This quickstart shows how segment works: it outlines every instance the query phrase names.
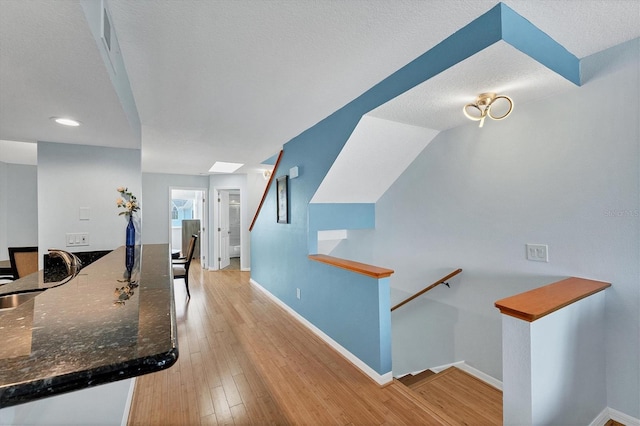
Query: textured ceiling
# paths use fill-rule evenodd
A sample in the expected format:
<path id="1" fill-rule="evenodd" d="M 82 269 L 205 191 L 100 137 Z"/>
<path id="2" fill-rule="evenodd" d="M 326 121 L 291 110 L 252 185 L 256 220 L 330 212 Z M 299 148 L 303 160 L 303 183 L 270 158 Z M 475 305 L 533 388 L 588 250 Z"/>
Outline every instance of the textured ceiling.
<path id="1" fill-rule="evenodd" d="M 140 148 L 140 141 L 130 127 L 112 85 L 80 5 L 73 1 L 28 1 L 0 0 L 0 139 L 19 141 L 46 141 L 129 148 Z M 83 123 L 81 127 L 72 129 L 60 126 L 49 119 L 53 116 L 67 116 L 75 118 Z"/>
<path id="2" fill-rule="evenodd" d="M 500 41 L 441 73 L 370 112 L 371 116 L 437 130 L 443 130 L 468 123 L 462 112 L 462 106 L 474 102 L 477 95 L 486 92 L 493 92 L 507 95 L 514 100 L 515 108 L 523 102 L 531 102 L 564 91 L 576 88 L 574 84 L 503 41 Z"/>
<path id="3" fill-rule="evenodd" d="M 92 144 L 119 147 L 142 147 L 143 171 L 197 174 L 206 172 L 214 161 L 244 162 L 250 168 L 277 152 L 284 143 L 309 128 L 497 4 L 492 0 L 296 1 L 290 0 L 108 1 L 142 127 L 141 142 L 129 126 L 78 1 L 29 0 L 0 0 L 0 139 Z M 548 92 L 567 90 L 569 84 L 530 59 L 514 53 L 512 47 L 499 43 L 427 82 L 375 111 L 371 115 L 438 129 L 459 125 L 461 106 L 489 87 L 508 90 L 518 105 L 540 96 L 530 83 L 534 80 Z M 545 1 L 509 0 L 504 2 L 580 58 L 640 36 L 640 1 L 552 0 Z M 60 128 L 48 119 L 55 115 L 73 115 L 84 123 L 79 129 Z"/>

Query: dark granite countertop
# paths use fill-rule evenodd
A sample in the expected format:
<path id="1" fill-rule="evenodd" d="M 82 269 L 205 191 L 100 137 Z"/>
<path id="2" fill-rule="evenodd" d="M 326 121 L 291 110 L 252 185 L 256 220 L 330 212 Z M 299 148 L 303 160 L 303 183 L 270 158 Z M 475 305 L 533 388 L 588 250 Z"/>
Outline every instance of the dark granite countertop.
<path id="1" fill-rule="evenodd" d="M 80 271 L 76 277 L 61 285 L 57 282 L 45 282 L 42 271 L 0 287 L 0 295 L 32 290 L 47 289 L 34 298 L 10 310 L 0 310 L 0 408 L 30 401 L 44 397 L 128 378 L 168 368 L 178 359 L 175 311 L 169 245 L 163 244 L 136 247 L 136 262 L 131 279 L 139 284 L 127 300 L 120 299 L 114 290 L 126 285 L 125 248 L 120 247 Z"/>

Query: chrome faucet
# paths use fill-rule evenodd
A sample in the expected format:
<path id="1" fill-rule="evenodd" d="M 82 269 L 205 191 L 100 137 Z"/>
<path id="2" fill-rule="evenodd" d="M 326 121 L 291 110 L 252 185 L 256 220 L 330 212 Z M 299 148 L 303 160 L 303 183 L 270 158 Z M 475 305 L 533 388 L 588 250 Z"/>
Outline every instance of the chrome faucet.
<path id="1" fill-rule="evenodd" d="M 57 249 L 48 249 L 50 257 L 58 257 L 62 259 L 66 266 L 68 275 L 75 275 L 79 272 L 83 265 L 80 259 L 74 254 L 63 250 Z"/>

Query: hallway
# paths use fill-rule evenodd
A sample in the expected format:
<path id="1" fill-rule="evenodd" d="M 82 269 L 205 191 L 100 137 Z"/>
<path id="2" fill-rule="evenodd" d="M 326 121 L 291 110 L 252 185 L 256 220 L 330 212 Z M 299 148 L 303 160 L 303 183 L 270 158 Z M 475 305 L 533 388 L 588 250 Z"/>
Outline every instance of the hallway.
<path id="1" fill-rule="evenodd" d="M 187 301 L 183 281 L 175 281 L 176 309 L 178 323 L 179 359 L 171 369 L 138 377 L 129 419 L 129 425 L 265 424 L 304 424 L 308 425 L 349 424 L 447 424 L 397 381 L 381 388 L 289 315 L 249 282 L 250 273 L 234 271 L 204 271 L 195 263 L 190 276 L 191 301 Z"/>

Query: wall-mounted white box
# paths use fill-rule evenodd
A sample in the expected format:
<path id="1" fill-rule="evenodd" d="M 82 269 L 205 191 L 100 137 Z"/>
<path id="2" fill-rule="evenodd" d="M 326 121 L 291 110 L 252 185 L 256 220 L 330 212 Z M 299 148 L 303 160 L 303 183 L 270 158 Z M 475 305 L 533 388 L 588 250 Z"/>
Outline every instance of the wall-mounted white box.
<path id="1" fill-rule="evenodd" d="M 79 220 L 89 220 L 90 218 L 90 208 L 88 207 L 80 207 L 79 210 Z"/>

